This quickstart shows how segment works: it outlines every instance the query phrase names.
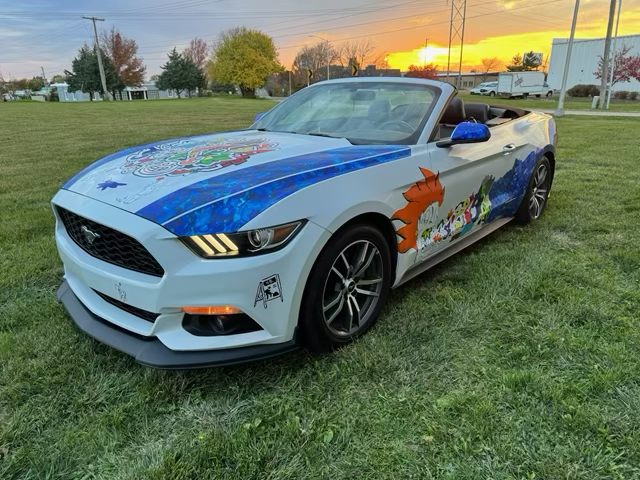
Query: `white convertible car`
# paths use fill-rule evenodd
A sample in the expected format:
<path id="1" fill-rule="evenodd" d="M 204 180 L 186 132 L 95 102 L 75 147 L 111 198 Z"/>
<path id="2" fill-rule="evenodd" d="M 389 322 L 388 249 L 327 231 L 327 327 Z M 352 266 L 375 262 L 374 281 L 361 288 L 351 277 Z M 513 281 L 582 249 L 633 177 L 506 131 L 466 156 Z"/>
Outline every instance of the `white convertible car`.
<path id="1" fill-rule="evenodd" d="M 230 364 L 274 356 L 301 347 L 324 352 L 347 343 L 366 332 L 378 318 L 389 291 L 512 220 L 522 224 L 538 219 L 545 208 L 555 169 L 556 128 L 551 116 L 522 110 L 461 102 L 452 84 L 409 78 L 350 78 L 318 83 L 301 91 L 257 118 L 249 129 L 179 138 L 128 148 L 93 163 L 66 182 L 51 202 L 57 220 L 55 237 L 64 268 L 64 280 L 57 295 L 78 327 L 93 337 L 132 356 L 141 363 L 160 368 L 191 368 Z"/>

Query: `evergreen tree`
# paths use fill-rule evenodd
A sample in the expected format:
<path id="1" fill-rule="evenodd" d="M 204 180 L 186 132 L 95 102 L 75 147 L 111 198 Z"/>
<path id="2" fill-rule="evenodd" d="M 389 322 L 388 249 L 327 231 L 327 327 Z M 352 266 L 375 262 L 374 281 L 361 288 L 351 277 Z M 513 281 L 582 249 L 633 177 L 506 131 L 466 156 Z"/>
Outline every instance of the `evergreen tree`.
<path id="1" fill-rule="evenodd" d="M 91 100 L 93 100 L 93 93 L 97 92 L 104 95 L 100 74 L 98 60 L 94 50 L 86 44 L 79 49 L 77 57 L 72 62 L 72 71 L 65 70 L 70 92 L 79 91 L 90 93 Z M 116 70 L 112 62 L 103 52 L 102 57 L 103 66 L 105 71 L 106 84 L 109 91 L 117 90 L 121 90 L 124 86 L 116 74 Z"/>

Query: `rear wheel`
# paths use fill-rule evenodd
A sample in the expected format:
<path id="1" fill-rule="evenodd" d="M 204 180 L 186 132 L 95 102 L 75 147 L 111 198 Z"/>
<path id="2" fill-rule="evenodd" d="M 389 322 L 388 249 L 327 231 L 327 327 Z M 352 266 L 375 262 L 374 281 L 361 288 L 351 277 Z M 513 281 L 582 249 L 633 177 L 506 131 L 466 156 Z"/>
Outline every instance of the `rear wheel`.
<path id="1" fill-rule="evenodd" d="M 309 349 L 320 352 L 332 350 L 350 342 L 364 333 L 375 323 L 384 305 L 390 285 L 391 275 L 391 260 L 389 247 L 383 235 L 376 229 L 368 225 L 353 225 L 333 236 L 315 263 L 306 285 L 301 311 L 300 321 L 302 340 Z"/>
<path id="2" fill-rule="evenodd" d="M 516 222 L 522 225 L 527 224 L 534 220 L 540 218 L 546 206 L 551 185 L 551 168 L 549 159 L 545 156 L 538 161 L 535 167 L 525 196 L 515 216 Z"/>

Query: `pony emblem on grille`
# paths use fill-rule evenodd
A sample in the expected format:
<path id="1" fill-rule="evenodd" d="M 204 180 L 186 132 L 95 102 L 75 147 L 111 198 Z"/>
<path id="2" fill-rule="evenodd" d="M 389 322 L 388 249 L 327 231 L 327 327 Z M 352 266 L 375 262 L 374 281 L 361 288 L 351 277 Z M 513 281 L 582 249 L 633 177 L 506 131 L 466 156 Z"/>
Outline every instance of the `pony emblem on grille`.
<path id="1" fill-rule="evenodd" d="M 89 245 L 93 245 L 93 244 L 97 238 L 100 238 L 100 234 L 96 233 L 92 231 L 86 226 L 82 225 L 81 230 L 86 240 Z"/>

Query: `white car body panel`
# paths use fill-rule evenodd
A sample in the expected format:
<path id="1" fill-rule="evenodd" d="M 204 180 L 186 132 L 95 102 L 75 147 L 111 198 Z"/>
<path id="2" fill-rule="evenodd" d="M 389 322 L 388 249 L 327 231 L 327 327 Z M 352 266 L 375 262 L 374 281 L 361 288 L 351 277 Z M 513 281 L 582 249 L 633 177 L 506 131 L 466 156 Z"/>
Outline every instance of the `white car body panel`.
<path id="1" fill-rule="evenodd" d="M 442 91 L 416 145 L 352 146 L 347 140 L 251 130 L 178 139 L 160 143 L 173 148 L 182 141 L 192 150 L 213 144 L 225 147 L 212 150 L 216 156 L 251 151 L 249 158 L 223 167 L 194 163 L 193 171 L 181 172 L 168 153 L 153 149 L 151 160 L 145 160 L 145 145 L 108 156 L 72 178 L 53 198 L 52 204 L 138 239 L 164 269 L 163 277 L 155 277 L 107 263 L 85 252 L 71 239 L 57 213 L 55 237 L 69 287 L 87 309 L 99 317 L 137 335 L 157 338 L 171 351 L 200 351 L 282 343 L 294 339 L 306 280 L 320 252 L 335 232 L 357 216 L 374 213 L 386 218 L 397 233 L 398 245 L 392 251 L 396 259 L 395 286 L 403 282 L 414 270 L 470 233 L 487 228 L 492 209 L 502 208 L 504 213 L 495 219 L 509 218 L 518 199 L 512 194 L 508 202 L 499 203 L 510 194 L 503 192 L 492 198 L 487 186 L 484 216 L 467 201 L 478 192 L 484 178 L 491 177 L 495 186 L 526 159 L 536 159 L 547 152 L 553 153 L 556 134 L 552 117 L 534 113 L 492 128 L 490 141 L 439 149 L 431 139 L 443 111 L 455 92 L 452 85 L 415 79 L 388 80 L 437 86 Z M 177 236 L 227 231 L 191 231 L 203 227 L 197 215 L 220 204 L 238 198 L 235 204 L 241 211 L 260 189 L 290 180 L 295 186 L 277 199 L 266 198 L 263 209 L 235 220 L 236 232 L 264 228 L 305 219 L 307 223 L 285 248 L 271 253 L 244 258 L 202 259 L 186 247 Z M 182 327 L 182 306 L 230 305 L 246 313 L 263 329 L 255 332 L 222 336 L 193 336 Z M 275 171 L 294 157 L 314 161 L 327 151 L 346 156 L 339 168 L 349 168 L 359 162 L 382 158 L 387 160 L 350 171 L 340 171 L 305 184 L 297 169 L 274 178 Z M 425 185 L 443 187 L 437 203 L 426 197 L 424 209 L 408 218 L 410 192 L 424 192 Z M 258 302 L 256 292 L 264 278 L 277 274 L 282 284 L 280 301 Z M 145 321 L 103 300 L 96 291 L 139 309 L 160 314 L 154 322 Z M 311 163 L 307 176 L 321 175 L 333 166 Z M 339 82 L 377 81 L 381 79 L 346 79 Z M 176 221 L 194 216 L 196 220 L 177 225 Z M 457 207 L 463 208 L 457 220 L 451 217 Z M 241 183 L 258 171 L 262 177 Z M 230 191 L 218 198 L 216 188 Z M 358 158 L 347 157 L 353 151 L 362 152 Z M 401 236 L 408 231 L 414 232 L 412 239 Z M 450 223 L 452 230 L 437 236 Z M 157 163 L 153 154 L 169 161 Z M 189 204 L 201 197 L 201 204 Z M 245 180 L 233 182 L 234 175 Z M 280 194 L 281 186 L 271 191 Z M 170 206 L 176 213 L 164 211 Z"/>

